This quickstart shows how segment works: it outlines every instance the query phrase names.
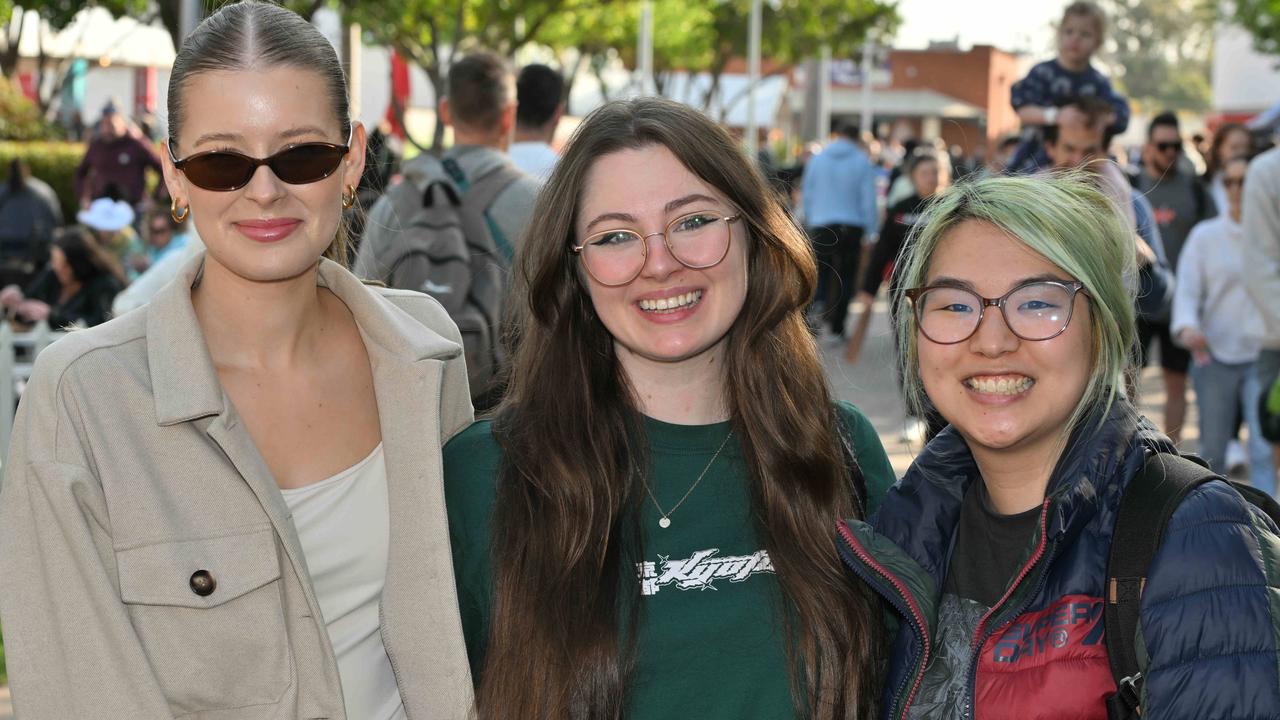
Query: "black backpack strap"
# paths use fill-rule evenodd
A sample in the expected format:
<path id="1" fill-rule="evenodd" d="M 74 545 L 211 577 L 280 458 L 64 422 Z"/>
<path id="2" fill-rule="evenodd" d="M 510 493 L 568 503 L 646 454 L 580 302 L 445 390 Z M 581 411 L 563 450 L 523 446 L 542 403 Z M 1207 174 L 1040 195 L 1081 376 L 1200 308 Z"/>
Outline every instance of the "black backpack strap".
<path id="1" fill-rule="evenodd" d="M 1198 458 L 1156 452 L 1148 457 L 1142 470 L 1131 481 L 1122 498 L 1113 533 L 1107 572 L 1104 636 L 1117 693 L 1107 698 L 1108 717 L 1113 720 L 1138 717 L 1143 683 L 1143 664 L 1138 658 L 1136 645 L 1140 616 L 1140 603 L 1149 567 L 1163 539 L 1168 521 L 1187 494 L 1203 483 L 1221 477 L 1202 465 Z"/>
<path id="2" fill-rule="evenodd" d="M 854 501 L 859 519 L 868 520 L 869 500 L 865 477 L 858 462 L 852 439 L 853 429 L 846 426 L 838 409 L 833 408 L 833 413 L 835 417 L 837 433 L 841 446 L 841 452 L 845 467 L 849 471 L 854 497 Z"/>

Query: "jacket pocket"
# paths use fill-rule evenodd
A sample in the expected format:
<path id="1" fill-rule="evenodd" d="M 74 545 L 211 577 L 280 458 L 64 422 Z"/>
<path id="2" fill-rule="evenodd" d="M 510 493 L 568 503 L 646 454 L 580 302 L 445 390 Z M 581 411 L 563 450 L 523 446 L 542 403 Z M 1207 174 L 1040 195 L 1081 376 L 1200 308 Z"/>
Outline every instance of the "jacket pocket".
<path id="1" fill-rule="evenodd" d="M 121 595 L 153 672 L 176 714 L 277 703 L 290 685 L 292 666 L 281 596 L 281 575 L 273 529 L 268 526 L 235 534 L 153 544 L 116 551 Z"/>

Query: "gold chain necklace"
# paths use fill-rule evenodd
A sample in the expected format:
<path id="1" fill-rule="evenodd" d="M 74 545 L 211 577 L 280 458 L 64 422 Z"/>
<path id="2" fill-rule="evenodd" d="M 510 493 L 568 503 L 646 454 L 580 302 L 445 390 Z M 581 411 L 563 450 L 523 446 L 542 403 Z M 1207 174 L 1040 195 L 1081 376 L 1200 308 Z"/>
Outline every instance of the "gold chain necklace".
<path id="1" fill-rule="evenodd" d="M 671 525 L 670 515 L 676 511 L 687 499 L 703 479 L 725 447 L 733 434 L 731 430 L 697 478 L 681 498 L 669 511 L 665 511 L 659 503 L 650 487 L 644 474 L 636 467 L 636 472 L 640 477 L 647 493 L 653 504 L 660 514 L 660 518 L 658 522 L 659 527 L 665 529 Z"/>

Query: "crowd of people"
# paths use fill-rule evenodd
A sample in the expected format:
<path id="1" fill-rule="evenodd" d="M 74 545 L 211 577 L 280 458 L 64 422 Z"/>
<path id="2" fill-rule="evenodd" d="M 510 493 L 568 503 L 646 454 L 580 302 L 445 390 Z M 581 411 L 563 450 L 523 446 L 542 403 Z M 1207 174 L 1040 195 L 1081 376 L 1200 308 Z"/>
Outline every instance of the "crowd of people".
<path id="1" fill-rule="evenodd" d="M 173 264 L 169 257 L 183 256 L 189 245 L 198 246 L 188 233 L 185 217 L 166 206 L 168 195 L 164 183 L 160 182 L 161 160 L 154 144 L 109 101 L 86 145 L 86 153 L 75 173 L 75 193 L 79 207 L 71 223 L 65 220 L 58 197 L 46 182 L 34 176 L 21 158 L 11 162 L 8 179 L 0 193 L 0 300 L 8 320 L 22 327 L 43 322 L 56 329 L 92 327 L 147 301 L 172 274 L 152 269 Z M 147 194 L 147 182 L 155 182 L 155 192 Z"/>
<path id="2" fill-rule="evenodd" d="M 1141 176 L 1127 177 L 1105 155 L 1121 113 L 1087 62 L 1104 29 L 1096 5 L 1068 6 L 1057 61 L 1033 71 L 1051 95 L 1019 95 L 1032 131 L 1001 150 L 1001 173 L 969 167 L 958 183 L 946 153 L 914 149 L 885 183 L 884 211 L 867 143 L 849 129 L 807 161 L 792 207 L 728 131 L 688 105 L 650 96 L 608 103 L 588 115 L 552 159 L 564 84 L 540 65 L 514 72 L 499 55 L 477 50 L 451 64 L 439 110 L 455 141 L 447 153 L 405 161 L 384 193 L 370 187 L 383 141 L 352 118 L 343 67 L 331 45 L 303 18 L 269 1 L 226 3 L 184 39 L 170 77 L 161 210 L 143 213 L 153 254 L 128 237 L 138 195 L 88 202 L 77 225 L 54 232 L 47 272 L 0 292 L 0 304 L 30 321 L 71 313 L 138 276 L 114 302 L 166 271 L 171 279 L 131 311 L 61 338 L 40 355 L 20 405 L 0 492 L 0 614 L 15 712 L 31 720 L 74 718 L 665 718 L 1280 717 L 1280 504 L 1180 456 L 1172 402 L 1164 433 L 1135 409 L 1132 385 L 1141 346 L 1156 342 L 1169 388 L 1179 374 L 1160 339 L 1186 351 L 1197 394 L 1214 395 L 1215 449 L 1243 419 L 1253 442 L 1252 394 L 1280 373 L 1280 316 L 1259 302 L 1280 287 L 1280 149 L 1249 159 L 1224 149 L 1206 179 L 1184 183 L 1168 117 L 1152 121 Z M 826 327 L 858 359 L 871 297 L 888 284 L 903 395 L 931 437 L 905 475 L 896 479 L 878 434 L 855 404 L 833 399 L 818 346 Z M 163 253 L 184 220 L 199 231 L 188 243 Z M 352 231 L 362 197 L 373 200 L 357 239 Z"/>
<path id="3" fill-rule="evenodd" d="M 1131 162 L 1127 152 L 1111 153 L 1114 138 L 1131 122 L 1128 103 L 1090 62 L 1105 33 L 1105 15 L 1091 2 L 1069 4 L 1058 27 L 1059 56 L 1035 66 L 1013 88 L 1011 102 L 1028 129 L 1000 144 L 998 152 L 986 164 L 947 151 L 941 144 L 915 143 L 901 152 L 848 126 L 799 171 L 797 209 L 821 262 L 819 291 L 810 312 L 815 330 L 828 325 L 832 336 L 845 344 L 845 360 L 858 362 L 878 289 L 892 274 L 894 263 L 931 197 L 952 182 L 1005 174 L 1033 174 L 1082 167 L 1123 211 L 1135 232 L 1140 261 L 1137 353 L 1129 385 L 1130 396 L 1136 393 L 1135 373 L 1150 363 L 1158 363 L 1165 393 L 1163 431 L 1176 444 L 1181 442 L 1187 415 L 1188 379 L 1194 384 L 1199 423 L 1197 451 L 1216 472 L 1246 471 L 1250 482 L 1272 495 L 1276 492 L 1276 457 L 1262 435 L 1258 400 L 1266 389 L 1256 368 L 1264 334 L 1259 306 L 1243 284 L 1243 184 L 1251 159 L 1265 151 L 1271 140 L 1237 123 L 1226 123 L 1197 138 L 1184 137 L 1177 114 L 1162 111 L 1148 122 L 1145 141 Z M 931 437 L 940 429 L 935 416 L 926 414 L 906 435 Z M 854 324 L 844 321 L 852 295 L 861 311 Z M 882 211 L 877 213 L 873 202 L 878 189 Z M 870 261 L 860 269 L 860 250 Z M 1194 251 L 1184 253 L 1195 236 Z"/>

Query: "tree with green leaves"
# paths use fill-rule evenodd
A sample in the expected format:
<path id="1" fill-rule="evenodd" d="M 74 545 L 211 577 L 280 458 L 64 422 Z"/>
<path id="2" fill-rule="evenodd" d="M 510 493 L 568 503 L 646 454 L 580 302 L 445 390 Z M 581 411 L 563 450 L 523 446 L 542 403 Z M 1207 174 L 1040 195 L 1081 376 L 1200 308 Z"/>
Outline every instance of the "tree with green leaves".
<path id="1" fill-rule="evenodd" d="M 1108 14 L 1108 41 L 1104 57 L 1114 70 L 1113 82 L 1134 101 L 1155 113 L 1165 109 L 1200 112 L 1209 109 L 1211 101 L 1210 73 L 1211 69 L 1213 28 L 1218 15 L 1214 0 L 1106 0 L 1103 5 Z"/>
<path id="2" fill-rule="evenodd" d="M 19 4 L 9 0 L 0 0 L 0 24 L 5 29 L 1 35 L 4 44 L 0 48 L 0 72 L 6 77 L 12 77 L 17 67 L 19 56 L 19 41 L 27 24 L 32 21 L 32 10 L 39 23 L 56 32 L 66 28 L 86 6 L 81 0 L 26 0 Z M 38 46 L 36 86 L 39 90 L 35 100 L 41 112 L 47 112 L 52 102 L 60 93 L 74 58 L 53 58 L 47 55 L 43 43 L 43 32 L 37 32 Z M 149 0 L 97 0 L 96 5 L 107 10 L 115 17 L 126 15 L 145 16 L 149 8 Z M 55 80 L 51 83 L 45 83 L 45 74 L 53 72 Z"/>
<path id="3" fill-rule="evenodd" d="M 1254 48 L 1261 53 L 1271 55 L 1280 55 L 1280 0 L 1235 0 L 1234 22 L 1244 28 L 1252 35 Z"/>
<path id="4" fill-rule="evenodd" d="M 718 109 L 722 115 L 745 97 L 745 90 L 730 97 L 723 96 L 720 79 L 732 59 L 746 57 L 751 0 L 654 0 L 654 82 L 657 90 L 662 93 L 674 72 L 707 73 L 710 80 L 699 102 L 704 110 Z M 762 53 L 780 71 L 828 44 L 837 57 L 856 55 L 870 32 L 891 32 L 899 20 L 892 4 L 879 0 L 767 0 L 762 7 Z M 629 67 L 635 67 L 640 19 L 640 2 L 628 2 L 605 8 L 589 8 L 555 17 L 542 41 L 558 50 L 577 49 L 576 63 L 587 62 L 595 71 L 607 98 L 609 90 L 600 72 L 610 60 L 619 59 Z"/>
<path id="5" fill-rule="evenodd" d="M 594 5 L 612 5 L 594 0 L 528 0 L 518 3 L 489 0 L 381 0 L 374 2 L 343 0 L 342 11 L 347 22 L 359 23 L 375 42 L 389 47 L 422 68 L 438 98 L 444 86 L 444 74 L 452 59 L 480 46 L 507 56 L 539 38 L 550 21 L 561 13 L 575 12 Z M 443 136 L 443 128 L 438 122 L 431 147 L 440 147 Z"/>

